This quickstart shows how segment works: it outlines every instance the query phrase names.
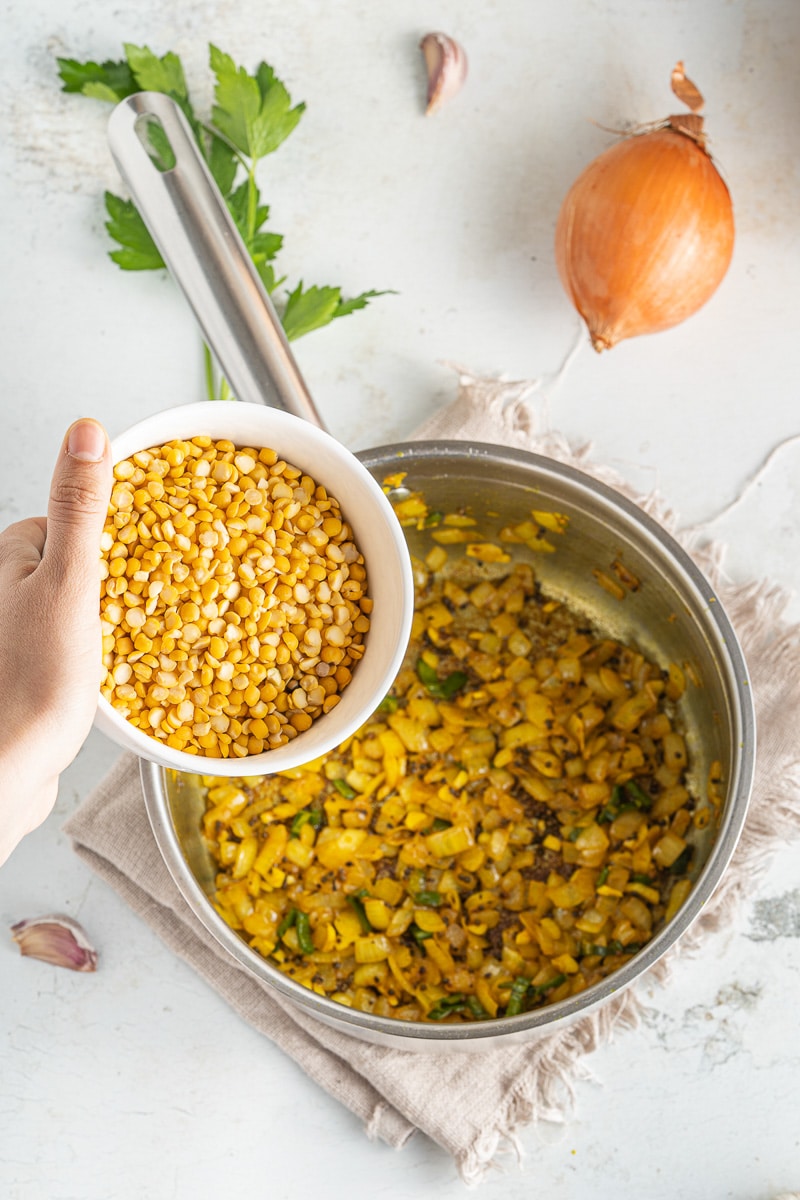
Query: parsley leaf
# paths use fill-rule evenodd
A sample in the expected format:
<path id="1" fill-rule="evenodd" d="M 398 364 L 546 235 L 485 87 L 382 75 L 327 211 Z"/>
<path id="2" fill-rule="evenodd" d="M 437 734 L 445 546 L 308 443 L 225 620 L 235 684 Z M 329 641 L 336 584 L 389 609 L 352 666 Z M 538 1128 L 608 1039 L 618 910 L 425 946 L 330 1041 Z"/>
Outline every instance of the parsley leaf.
<path id="1" fill-rule="evenodd" d="M 289 295 L 282 317 L 285 332 L 288 339 L 292 340 L 329 323 L 334 317 L 340 301 L 340 289 L 336 287 L 321 287 L 313 286 L 304 290 L 302 280 Z"/>
<path id="2" fill-rule="evenodd" d="M 177 163 L 173 148 L 161 123 L 155 119 L 145 118 L 144 126 L 146 130 L 149 156 L 158 169 L 163 172 L 173 169 Z"/>
<path id="3" fill-rule="evenodd" d="M 256 261 L 255 265 L 262 282 L 267 292 L 272 293 L 281 283 L 285 282 L 285 276 L 277 277 L 270 261 Z"/>
<path id="4" fill-rule="evenodd" d="M 228 197 L 233 187 L 239 166 L 239 160 L 235 150 L 224 140 L 210 132 L 208 136 L 208 148 L 205 156 L 212 175 L 223 196 Z"/>
<path id="5" fill-rule="evenodd" d="M 111 252 L 110 257 L 122 268 L 128 270 L 143 270 L 154 269 L 165 266 L 163 260 L 141 216 L 131 201 L 125 200 L 108 192 L 105 195 L 105 203 L 109 218 L 106 227 L 111 237 L 119 243 L 122 248 Z"/>
<path id="6" fill-rule="evenodd" d="M 304 290 L 302 280 L 296 288 L 290 293 L 282 315 L 282 321 L 288 341 L 294 340 L 315 329 L 321 328 L 335 319 L 367 306 L 370 300 L 386 292 L 369 291 L 349 300 L 342 300 L 340 287 L 321 287 L 313 286 Z"/>
<path id="7" fill-rule="evenodd" d="M 380 296 L 395 293 L 387 290 L 381 291 L 370 290 L 348 300 L 341 300 L 334 315 L 337 318 L 348 315 L 353 312 L 367 307 L 370 300 Z"/>
<path id="8" fill-rule="evenodd" d="M 270 209 L 262 202 L 256 180 L 258 160 L 277 149 L 296 127 L 305 109 L 303 102 L 293 106 L 288 90 L 268 64 L 262 61 L 252 75 L 216 46 L 209 45 L 209 64 L 216 80 L 211 125 L 193 111 L 181 58 L 172 51 L 160 57 L 147 46 L 124 43 L 125 61 L 83 62 L 68 58 L 56 59 L 64 90 L 115 104 L 142 89 L 167 94 L 179 105 L 191 126 L 201 152 L 229 208 L 267 293 L 273 293 L 287 278 L 272 265 L 283 246 L 283 236 L 265 228 Z M 288 293 L 281 319 L 290 341 L 367 306 L 371 300 L 387 292 L 368 291 L 344 300 L 339 287 L 305 287 L 302 281 Z M 134 203 L 106 192 L 107 231 L 117 245 L 109 255 L 124 270 L 154 270 L 166 265 Z M 158 122 L 152 122 L 148 130 L 148 146 L 157 168 L 167 170 L 174 166 L 174 154 Z M 211 353 L 205 348 L 208 397 L 230 394 L 225 380 L 215 381 Z"/>
<path id="9" fill-rule="evenodd" d="M 215 92 L 216 103 L 212 110 L 213 123 L 237 149 L 252 159 L 257 160 L 274 151 L 296 127 L 306 107 L 302 103 L 292 108 L 288 91 L 267 64 L 262 62 L 253 77 L 242 67 L 237 68 L 232 58 L 211 44 L 210 49 L 210 63 L 217 80 Z"/>
<path id="10" fill-rule="evenodd" d="M 57 58 L 60 77 L 64 85 L 62 91 L 70 93 L 78 93 L 115 103 L 125 98 L 139 90 L 128 63 L 109 61 L 98 63 L 91 61 L 81 63 L 74 59 L 64 58 Z"/>
<path id="11" fill-rule="evenodd" d="M 139 47 L 130 43 L 125 43 L 124 47 L 128 63 L 140 90 L 160 92 L 167 94 L 178 100 L 188 100 L 188 92 L 182 65 L 180 58 L 171 52 L 159 58 L 147 46 Z"/>
<path id="12" fill-rule="evenodd" d="M 272 271 L 267 275 L 264 269 L 276 256 L 283 244 L 283 235 L 266 231 L 262 228 L 269 216 L 269 208 L 261 203 L 258 189 L 253 179 L 249 177 L 228 196 L 227 203 L 231 214 L 268 291 L 272 291 L 277 282 Z"/>
<path id="13" fill-rule="evenodd" d="M 257 267 L 262 263 L 275 258 L 283 243 L 283 235 L 272 233 L 260 232 L 255 234 L 251 241 L 250 248 L 251 254 Z"/>
<path id="14" fill-rule="evenodd" d="M 257 186 L 248 178 L 234 190 L 230 194 L 227 199 L 229 209 L 243 238 L 246 242 L 265 224 L 269 214 L 269 208 L 259 203 L 260 197 Z"/>

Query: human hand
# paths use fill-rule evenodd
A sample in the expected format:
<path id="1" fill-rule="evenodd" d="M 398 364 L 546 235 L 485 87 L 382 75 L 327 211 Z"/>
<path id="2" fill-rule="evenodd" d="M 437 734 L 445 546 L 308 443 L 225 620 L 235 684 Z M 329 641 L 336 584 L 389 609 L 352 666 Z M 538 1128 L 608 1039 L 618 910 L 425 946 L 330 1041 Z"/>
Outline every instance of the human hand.
<path id="1" fill-rule="evenodd" d="M 103 427 L 93 420 L 80 420 L 68 429 L 52 478 L 47 518 L 27 518 L 8 527 L 0 536 L 0 848 L 0 865 L 23 836 L 43 821 L 55 803 L 59 773 L 73 760 L 89 731 L 96 708 L 102 668 L 99 604 L 100 582 L 100 542 L 112 484 L 112 470 L 108 439 Z"/>

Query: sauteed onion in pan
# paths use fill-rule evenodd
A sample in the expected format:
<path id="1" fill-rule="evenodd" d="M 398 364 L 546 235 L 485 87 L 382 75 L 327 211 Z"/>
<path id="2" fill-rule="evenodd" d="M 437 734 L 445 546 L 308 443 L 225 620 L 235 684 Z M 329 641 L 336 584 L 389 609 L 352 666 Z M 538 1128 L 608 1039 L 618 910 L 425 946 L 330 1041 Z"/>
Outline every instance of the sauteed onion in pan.
<path id="1" fill-rule="evenodd" d="M 396 507 L 401 520 L 430 528 L 431 549 L 415 566 L 417 595 L 412 645 L 391 693 L 361 730 L 335 751 L 301 768 L 263 779 L 217 780 L 209 777 L 203 831 L 218 868 L 215 904 L 222 917 L 258 951 L 298 982 L 346 1006 L 404 1020 L 463 1021 L 509 1016 L 577 994 L 624 964 L 675 913 L 689 893 L 693 830 L 707 822 L 719 797 L 717 763 L 702 804 L 689 787 L 687 745 L 675 708 L 687 681 L 677 664 L 663 670 L 632 647 L 603 635 L 567 605 L 542 593 L 530 563 L 512 560 L 513 542 L 544 551 L 565 529 L 558 513 L 541 513 L 493 543 L 479 540 L 469 516 L 430 514 L 420 496 L 409 496 Z"/>

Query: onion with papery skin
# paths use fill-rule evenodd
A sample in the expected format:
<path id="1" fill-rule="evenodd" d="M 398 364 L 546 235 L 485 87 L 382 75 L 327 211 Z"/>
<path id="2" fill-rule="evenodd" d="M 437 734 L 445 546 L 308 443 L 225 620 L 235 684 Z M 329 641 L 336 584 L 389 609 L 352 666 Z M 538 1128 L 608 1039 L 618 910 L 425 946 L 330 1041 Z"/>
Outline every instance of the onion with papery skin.
<path id="1" fill-rule="evenodd" d="M 685 320 L 707 302 L 722 281 L 731 260 L 734 241 L 733 210 L 729 191 L 706 150 L 701 118 L 696 114 L 703 98 L 685 77 L 680 62 L 673 73 L 673 91 L 696 111 L 668 118 L 662 127 L 628 136 L 595 159 L 573 184 L 562 205 L 556 228 L 556 263 L 567 294 L 586 323 L 595 350 L 609 349 L 622 339 L 667 329 Z"/>

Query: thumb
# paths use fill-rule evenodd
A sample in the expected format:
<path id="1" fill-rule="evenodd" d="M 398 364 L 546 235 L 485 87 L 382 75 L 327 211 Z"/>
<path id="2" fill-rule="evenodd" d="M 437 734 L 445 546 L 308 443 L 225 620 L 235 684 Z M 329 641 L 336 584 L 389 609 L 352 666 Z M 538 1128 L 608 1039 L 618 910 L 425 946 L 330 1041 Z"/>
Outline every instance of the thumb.
<path id="1" fill-rule="evenodd" d="M 91 419 L 83 419 L 74 423 L 67 432 L 53 474 L 48 505 L 46 540 L 42 560 L 51 563 L 64 571 L 95 570 L 99 555 L 101 535 L 107 511 L 112 482 L 112 469 L 108 437 L 102 425 Z"/>

